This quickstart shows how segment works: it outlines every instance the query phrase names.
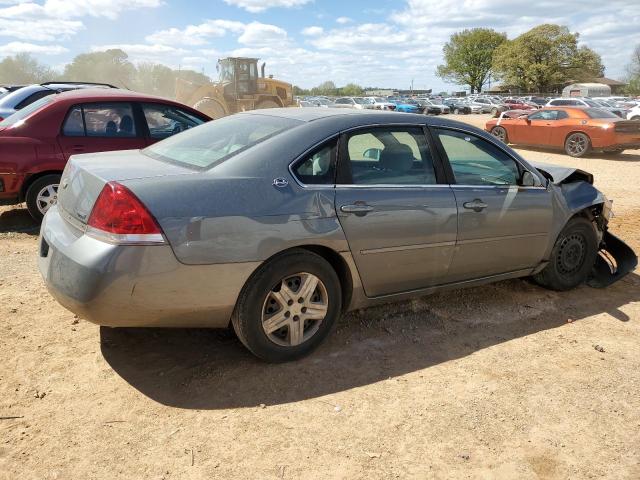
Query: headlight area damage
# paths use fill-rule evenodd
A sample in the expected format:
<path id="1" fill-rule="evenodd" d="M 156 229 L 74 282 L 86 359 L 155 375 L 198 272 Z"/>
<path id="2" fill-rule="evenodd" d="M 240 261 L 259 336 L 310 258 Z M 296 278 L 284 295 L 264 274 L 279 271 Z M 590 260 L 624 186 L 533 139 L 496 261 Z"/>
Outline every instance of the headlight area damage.
<path id="1" fill-rule="evenodd" d="M 599 251 L 590 277 L 587 284 L 595 288 L 604 288 L 614 283 L 636 268 L 638 261 L 636 253 L 624 242 L 608 230 L 608 223 L 612 213 L 612 202 L 593 186 L 593 175 L 582 170 L 534 162 L 534 167 L 549 180 L 552 188 L 558 189 L 561 195 L 557 196 L 564 200 L 567 214 L 572 216 L 579 212 L 586 214 L 593 223 L 598 232 L 599 240 Z"/>

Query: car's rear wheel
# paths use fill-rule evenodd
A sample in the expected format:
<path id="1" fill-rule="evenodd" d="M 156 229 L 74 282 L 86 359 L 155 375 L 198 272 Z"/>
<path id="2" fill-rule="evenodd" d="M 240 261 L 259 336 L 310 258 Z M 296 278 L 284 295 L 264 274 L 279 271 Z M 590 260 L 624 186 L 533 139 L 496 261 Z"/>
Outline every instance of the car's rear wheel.
<path id="1" fill-rule="evenodd" d="M 623 153 L 624 149 L 616 149 L 614 150 L 605 151 L 602 153 L 606 156 L 616 156 Z"/>
<path id="2" fill-rule="evenodd" d="M 250 279 L 240 295 L 232 317 L 232 324 L 237 335 L 243 344 L 258 357 L 269 362 L 283 362 L 297 359 L 310 353 L 324 340 L 341 311 L 341 293 L 340 282 L 335 271 L 323 258 L 313 253 L 302 250 L 292 250 L 281 255 L 263 265 Z"/>
<path id="3" fill-rule="evenodd" d="M 57 202 L 58 187 L 60 182 L 61 175 L 57 174 L 49 174 L 35 180 L 29 187 L 26 193 L 26 202 L 27 208 L 31 216 L 37 221 L 41 221 L 43 217 L 50 207 Z"/>
<path id="4" fill-rule="evenodd" d="M 457 108 L 454 108 L 453 110 L 453 114 L 458 115 L 460 112 L 461 111 Z"/>
<path id="5" fill-rule="evenodd" d="M 508 141 L 508 137 L 507 132 L 505 128 L 501 126 L 496 126 L 491 130 L 491 134 L 495 137 L 497 138 L 501 141 L 506 144 Z"/>
<path id="6" fill-rule="evenodd" d="M 534 281 L 540 285 L 553 290 L 562 291 L 574 288 L 587 280 L 595 262 L 598 249 L 598 242 L 596 232 L 592 223 L 585 218 L 575 217 L 569 221 L 557 238 L 548 263 L 542 271 L 533 276 Z"/>
<path id="7" fill-rule="evenodd" d="M 580 132 L 576 132 L 569 135 L 565 142 L 565 151 L 568 155 L 573 157 L 578 158 L 582 157 L 588 154 L 591 150 L 591 145 L 590 138 L 585 134 Z"/>

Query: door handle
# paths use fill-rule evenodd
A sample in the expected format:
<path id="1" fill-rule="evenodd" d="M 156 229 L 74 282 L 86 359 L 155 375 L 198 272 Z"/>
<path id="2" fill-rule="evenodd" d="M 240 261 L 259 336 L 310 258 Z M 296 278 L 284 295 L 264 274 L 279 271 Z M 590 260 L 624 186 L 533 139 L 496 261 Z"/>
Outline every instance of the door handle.
<path id="1" fill-rule="evenodd" d="M 361 216 L 365 215 L 370 212 L 374 210 L 374 207 L 363 202 L 358 202 L 354 204 L 344 205 L 343 204 L 340 208 L 341 211 L 345 213 L 352 213 Z"/>
<path id="2" fill-rule="evenodd" d="M 478 212 L 479 212 L 488 207 L 489 206 L 480 199 L 474 199 L 473 201 L 465 202 L 463 205 L 465 209 L 475 210 L 473 211 Z"/>

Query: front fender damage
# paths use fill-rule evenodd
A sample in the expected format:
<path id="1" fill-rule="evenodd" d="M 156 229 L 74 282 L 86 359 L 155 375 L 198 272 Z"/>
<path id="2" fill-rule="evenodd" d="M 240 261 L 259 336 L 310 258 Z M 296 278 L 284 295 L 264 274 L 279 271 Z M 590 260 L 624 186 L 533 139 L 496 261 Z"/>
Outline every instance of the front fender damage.
<path id="1" fill-rule="evenodd" d="M 557 192 L 558 210 L 563 211 L 563 218 L 557 225 L 561 229 L 572 216 L 579 215 L 586 216 L 591 220 L 598 235 L 599 249 L 594 266 L 587 284 L 594 288 L 604 288 L 618 281 L 637 267 L 638 259 L 634 251 L 623 241 L 608 231 L 608 222 L 611 215 L 611 202 L 597 189 L 593 185 L 593 176 L 589 173 L 582 170 L 543 164 L 533 164 L 550 182 L 549 187 Z"/>
<path id="2" fill-rule="evenodd" d="M 596 261 L 587 284 L 594 288 L 604 288 L 619 280 L 637 267 L 638 259 L 634 251 L 624 242 L 607 230 L 604 233 Z"/>

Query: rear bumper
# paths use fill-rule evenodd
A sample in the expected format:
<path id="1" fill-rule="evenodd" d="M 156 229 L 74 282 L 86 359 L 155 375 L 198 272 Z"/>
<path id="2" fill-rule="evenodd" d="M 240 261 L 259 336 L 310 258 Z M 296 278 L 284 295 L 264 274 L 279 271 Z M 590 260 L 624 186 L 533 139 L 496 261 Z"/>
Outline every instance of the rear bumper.
<path id="1" fill-rule="evenodd" d="M 207 265 L 185 265 L 178 262 L 169 245 L 138 246 L 111 245 L 87 236 L 64 220 L 56 207 L 52 207 L 46 214 L 41 226 L 39 260 L 39 268 L 49 291 L 59 303 L 82 318 L 97 324 L 114 327 L 200 327 L 227 328 L 237 298 L 245 282 L 260 262 Z"/>
<path id="2" fill-rule="evenodd" d="M 24 175 L 19 175 L 11 173 L 0 173 L 0 205 L 8 205 L 20 203 L 20 193 L 21 187 L 24 181 Z"/>

